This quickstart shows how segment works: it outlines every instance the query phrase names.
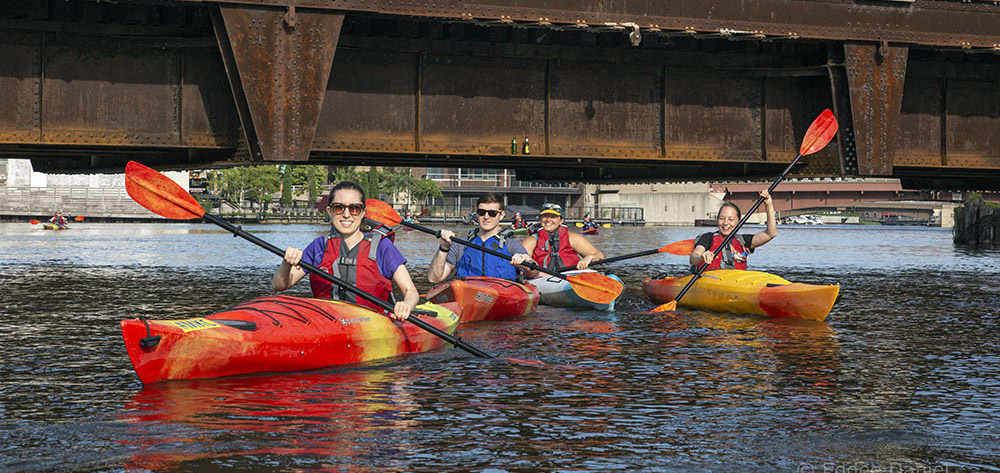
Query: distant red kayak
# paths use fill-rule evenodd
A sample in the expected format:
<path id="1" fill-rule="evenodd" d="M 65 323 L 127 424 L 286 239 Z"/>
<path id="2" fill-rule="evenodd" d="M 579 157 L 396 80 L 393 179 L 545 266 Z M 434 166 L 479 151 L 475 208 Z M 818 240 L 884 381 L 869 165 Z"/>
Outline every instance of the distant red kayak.
<path id="1" fill-rule="evenodd" d="M 530 284 L 522 284 L 508 280 L 486 277 L 468 277 L 445 282 L 434 287 L 428 292 L 427 299 L 432 302 L 440 304 L 456 302 L 460 305 L 459 310 L 461 322 L 504 319 L 528 315 L 536 309 L 540 299 L 539 289 Z"/>
<path id="2" fill-rule="evenodd" d="M 598 227 L 590 227 L 592 228 L 585 229 L 580 233 L 584 234 L 595 235 L 599 233 L 599 231 Z"/>
<path id="3" fill-rule="evenodd" d="M 366 308 L 345 302 L 284 296 L 265 296 L 204 317 L 179 320 L 122 320 L 121 324 L 126 350 L 140 380 L 147 384 L 168 380 L 222 377 L 254 373 L 303 371 L 338 365 L 351 364 L 428 350 L 442 345 L 443 341 L 413 324 L 396 321 Z M 422 320 L 447 333 L 453 333 L 458 324 L 458 317 L 452 310 L 457 304 L 448 307 L 434 304 L 425 304 L 417 307 L 436 313 L 436 317 L 420 316 Z"/>

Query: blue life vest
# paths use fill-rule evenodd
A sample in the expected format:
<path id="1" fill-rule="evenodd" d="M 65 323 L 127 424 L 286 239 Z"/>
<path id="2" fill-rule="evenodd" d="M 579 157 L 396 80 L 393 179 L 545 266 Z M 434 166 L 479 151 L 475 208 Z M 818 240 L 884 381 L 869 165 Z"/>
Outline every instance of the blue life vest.
<path id="1" fill-rule="evenodd" d="M 517 269 L 508 260 L 468 247 L 464 251 L 456 266 L 456 273 L 459 277 L 484 276 L 517 281 Z M 508 255 L 512 255 L 507 248 L 505 239 L 498 234 L 489 238 L 484 242 L 478 235 L 478 228 L 470 234 L 469 240 L 473 243 Z"/>

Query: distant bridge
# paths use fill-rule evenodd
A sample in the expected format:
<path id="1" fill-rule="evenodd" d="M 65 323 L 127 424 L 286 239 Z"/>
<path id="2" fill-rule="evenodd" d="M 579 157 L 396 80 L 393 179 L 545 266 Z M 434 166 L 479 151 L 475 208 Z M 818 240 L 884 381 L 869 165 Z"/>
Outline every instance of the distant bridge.
<path id="1" fill-rule="evenodd" d="M 279 162 L 517 168 L 521 180 L 628 182 L 665 179 L 770 179 L 793 158 L 806 127 L 823 108 L 833 108 L 842 128 L 835 142 L 794 171 L 795 176 L 874 176 L 903 178 L 904 186 L 923 188 L 999 188 L 1000 176 L 1000 7 L 996 2 L 932 0 L 866 2 L 805 0 L 625 2 L 605 0 L 474 1 L 268 0 L 20 0 L 0 3 L 0 146 L 0 156 L 30 158 L 39 172 L 121 171 L 127 159 L 137 159 L 160 168 L 186 169 L 248 163 Z"/>

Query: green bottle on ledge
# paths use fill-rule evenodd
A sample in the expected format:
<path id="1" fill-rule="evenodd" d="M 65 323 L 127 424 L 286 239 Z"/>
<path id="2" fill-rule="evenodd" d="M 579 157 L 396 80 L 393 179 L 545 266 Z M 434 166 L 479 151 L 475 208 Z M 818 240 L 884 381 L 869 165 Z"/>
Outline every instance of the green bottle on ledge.
<path id="1" fill-rule="evenodd" d="M 516 137 L 512 137 L 511 148 L 511 154 L 516 156 L 517 152 L 517 146 Z"/>

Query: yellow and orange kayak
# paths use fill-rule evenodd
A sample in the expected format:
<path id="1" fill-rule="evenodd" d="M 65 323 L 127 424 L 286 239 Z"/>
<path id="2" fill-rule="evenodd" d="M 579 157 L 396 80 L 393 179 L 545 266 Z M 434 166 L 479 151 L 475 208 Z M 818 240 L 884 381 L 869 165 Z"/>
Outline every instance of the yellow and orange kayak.
<path id="1" fill-rule="evenodd" d="M 681 299 L 677 305 L 690 308 L 739 314 L 751 314 L 775 317 L 787 317 L 821 321 L 827 317 L 839 293 L 839 284 L 819 285 L 792 283 L 776 275 L 758 271 L 722 269 L 706 271 Z M 681 291 L 693 276 L 659 278 L 647 278 L 642 285 L 645 296 L 657 302 L 669 302 Z"/>
<path id="2" fill-rule="evenodd" d="M 460 306 L 459 312 L 461 323 L 484 320 L 497 320 L 523 316 L 533 313 L 541 299 L 538 288 L 530 284 L 523 284 L 513 281 L 488 277 L 468 277 L 454 279 L 437 285 L 428 292 L 427 299 L 431 302 L 439 304 L 457 302 Z"/>
<path id="3" fill-rule="evenodd" d="M 443 345 L 443 341 L 413 324 L 395 321 L 367 308 L 345 302 L 278 295 L 261 297 L 204 317 L 179 320 L 156 320 L 132 319 L 120 321 L 127 353 L 140 380 L 146 384 L 169 380 L 223 377 L 255 373 L 301 371 L 363 362 L 429 350 Z M 458 324 L 457 305 L 424 304 L 417 307 L 430 312 L 435 316 L 420 315 L 422 320 L 447 333 L 453 333 Z"/>

